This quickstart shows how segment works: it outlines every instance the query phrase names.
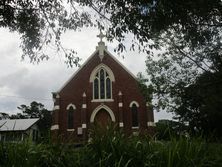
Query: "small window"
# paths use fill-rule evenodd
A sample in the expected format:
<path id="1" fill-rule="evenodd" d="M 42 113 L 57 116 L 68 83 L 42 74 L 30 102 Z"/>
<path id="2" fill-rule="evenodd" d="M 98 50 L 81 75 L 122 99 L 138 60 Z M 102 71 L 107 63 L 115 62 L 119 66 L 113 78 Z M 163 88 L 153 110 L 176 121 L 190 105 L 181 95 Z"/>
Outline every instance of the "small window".
<path id="1" fill-rule="evenodd" d="M 67 112 L 68 122 L 68 129 L 73 129 L 73 124 L 74 112 L 74 108 L 71 106 L 70 106 Z"/>
<path id="2" fill-rule="evenodd" d="M 132 127 L 138 127 L 139 126 L 138 119 L 138 109 L 136 105 L 137 104 L 133 104 L 131 108 L 132 116 Z"/>

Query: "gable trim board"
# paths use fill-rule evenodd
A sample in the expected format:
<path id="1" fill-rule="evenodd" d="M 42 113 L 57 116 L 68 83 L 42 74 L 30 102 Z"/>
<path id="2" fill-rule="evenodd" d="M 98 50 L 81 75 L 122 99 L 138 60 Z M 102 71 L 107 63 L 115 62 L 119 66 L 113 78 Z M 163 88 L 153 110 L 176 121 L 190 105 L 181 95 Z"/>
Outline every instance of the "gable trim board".
<path id="1" fill-rule="evenodd" d="M 57 93 L 61 92 L 65 87 L 81 70 L 95 55 L 98 51 L 97 49 L 96 51 L 94 51 L 92 55 L 85 61 L 79 69 L 78 68 L 76 72 L 74 72 L 74 73 L 64 84 L 59 90 L 58 92 L 57 90 Z M 129 74 L 136 80 L 137 80 L 135 75 L 132 73 L 119 61 L 106 49 L 104 50 L 108 55 L 109 56 L 116 62 Z M 106 66 L 108 67 L 107 64 Z"/>

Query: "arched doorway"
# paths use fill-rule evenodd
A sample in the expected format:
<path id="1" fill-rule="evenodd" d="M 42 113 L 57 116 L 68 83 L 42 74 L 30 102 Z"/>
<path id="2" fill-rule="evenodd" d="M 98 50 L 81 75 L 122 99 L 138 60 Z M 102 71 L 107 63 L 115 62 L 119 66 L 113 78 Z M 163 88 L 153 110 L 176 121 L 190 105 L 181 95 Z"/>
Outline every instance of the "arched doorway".
<path id="1" fill-rule="evenodd" d="M 96 114 L 94 120 L 94 124 L 99 126 L 102 127 L 107 127 L 112 121 L 112 120 L 108 112 L 103 108 L 99 110 Z"/>
<path id="2" fill-rule="evenodd" d="M 103 125 L 106 125 L 110 123 L 108 122 L 114 122 L 116 121 L 115 116 L 112 110 L 107 106 L 103 104 L 101 105 L 96 108 L 95 108 L 90 117 L 90 123 L 96 124 L 95 123 L 95 122 L 99 123 Z"/>

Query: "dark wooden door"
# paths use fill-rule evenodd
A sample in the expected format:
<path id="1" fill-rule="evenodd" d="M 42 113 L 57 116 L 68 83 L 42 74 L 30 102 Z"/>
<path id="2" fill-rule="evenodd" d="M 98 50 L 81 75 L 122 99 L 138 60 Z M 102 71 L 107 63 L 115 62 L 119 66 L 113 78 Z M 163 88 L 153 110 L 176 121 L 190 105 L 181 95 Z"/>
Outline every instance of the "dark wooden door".
<path id="1" fill-rule="evenodd" d="M 110 122 L 111 124 L 111 118 L 108 112 L 104 109 L 100 109 L 97 113 L 95 117 L 95 121 L 94 121 L 96 125 L 98 125 L 102 127 L 107 127 Z"/>

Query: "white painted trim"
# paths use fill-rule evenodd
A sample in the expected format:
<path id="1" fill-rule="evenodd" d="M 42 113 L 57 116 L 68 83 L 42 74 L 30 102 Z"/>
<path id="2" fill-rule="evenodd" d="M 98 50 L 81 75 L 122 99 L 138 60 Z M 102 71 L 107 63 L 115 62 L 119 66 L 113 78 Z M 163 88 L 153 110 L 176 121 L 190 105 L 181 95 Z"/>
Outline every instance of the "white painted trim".
<path id="1" fill-rule="evenodd" d="M 87 127 L 87 125 L 86 124 L 82 124 L 82 127 L 83 129 Z"/>
<path id="2" fill-rule="evenodd" d="M 131 108 L 133 104 L 136 104 L 137 107 L 139 107 L 139 103 L 135 101 L 132 101 L 129 106 Z"/>
<path id="3" fill-rule="evenodd" d="M 122 92 L 120 90 L 118 94 L 120 96 L 122 96 Z"/>
<path id="4" fill-rule="evenodd" d="M 90 77 L 89 82 L 93 82 L 95 78 L 95 76 L 98 71 L 102 69 L 106 69 L 105 70 L 108 74 L 111 81 L 111 82 L 115 82 L 115 78 L 113 73 L 111 69 L 106 65 L 102 63 L 100 64 L 94 68 L 90 75 Z"/>
<path id="5" fill-rule="evenodd" d="M 51 126 L 51 130 L 58 130 L 59 129 L 59 125 L 57 124 Z"/>
<path id="6" fill-rule="evenodd" d="M 93 123 L 96 115 L 99 111 L 100 109 L 104 109 L 108 112 L 110 116 L 112 121 L 115 122 L 116 120 L 115 121 L 115 116 L 113 112 L 108 106 L 104 105 L 102 105 L 98 106 L 97 108 L 95 108 L 90 117 L 90 122 Z"/>
<path id="7" fill-rule="evenodd" d="M 85 109 L 87 108 L 87 105 L 86 104 L 82 104 L 82 108 Z"/>
<path id="8" fill-rule="evenodd" d="M 124 127 L 124 126 L 123 122 L 120 122 L 119 125 L 119 127 Z"/>
<path id="9" fill-rule="evenodd" d="M 99 83 L 98 88 L 99 88 L 98 91 L 99 98 L 101 98 L 100 95 L 101 97 L 100 90 L 101 92 L 100 87 L 100 76 L 98 77 L 96 77 L 96 74 L 99 72 L 101 71 L 99 70 L 103 70 L 108 73 L 108 77 L 107 78 L 105 73 L 104 76 L 105 74 L 104 86 L 105 90 L 104 95 L 105 95 L 105 99 L 107 99 L 106 95 L 107 97 L 106 81 L 106 79 L 110 79 L 110 86 L 111 100 L 112 98 L 112 84 L 115 80 L 114 74 L 113 73 L 111 69 L 106 65 L 102 63 L 100 64 L 94 68 L 90 75 L 89 83 L 90 81 L 93 85 L 92 88 L 93 86 L 93 100 L 94 98 L 94 93 L 95 95 L 94 88 L 94 82 L 95 78 L 99 79 L 98 80 L 98 85 Z"/>
<path id="10" fill-rule="evenodd" d="M 118 107 L 123 107 L 123 103 L 121 101 L 119 104 L 118 102 Z"/>
<path id="11" fill-rule="evenodd" d="M 132 127 L 132 129 L 139 129 L 139 126 L 135 127 Z"/>
<path id="12" fill-rule="evenodd" d="M 114 102 L 114 99 L 92 99 L 91 102 Z"/>
<path id="13" fill-rule="evenodd" d="M 150 127 L 155 127 L 156 126 L 155 123 L 150 121 L 151 122 L 147 122 L 147 126 Z"/>
<path id="14" fill-rule="evenodd" d="M 72 132 L 76 130 L 74 129 L 67 129 L 68 132 Z"/>
<path id="15" fill-rule="evenodd" d="M 55 105 L 53 109 L 54 110 L 59 110 L 60 108 L 60 106 L 59 105 Z"/>
<path id="16" fill-rule="evenodd" d="M 60 98 L 59 93 L 58 95 L 57 93 L 56 98 Z"/>
<path id="17" fill-rule="evenodd" d="M 75 105 L 71 103 L 66 107 L 66 111 L 67 110 L 71 107 L 73 107 L 74 111 L 76 109 Z"/>
<path id="18" fill-rule="evenodd" d="M 83 96 L 84 97 L 86 97 L 86 93 L 84 91 Z"/>

